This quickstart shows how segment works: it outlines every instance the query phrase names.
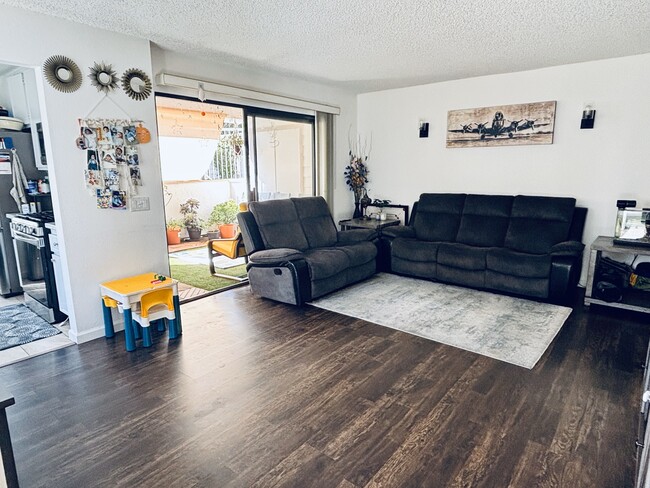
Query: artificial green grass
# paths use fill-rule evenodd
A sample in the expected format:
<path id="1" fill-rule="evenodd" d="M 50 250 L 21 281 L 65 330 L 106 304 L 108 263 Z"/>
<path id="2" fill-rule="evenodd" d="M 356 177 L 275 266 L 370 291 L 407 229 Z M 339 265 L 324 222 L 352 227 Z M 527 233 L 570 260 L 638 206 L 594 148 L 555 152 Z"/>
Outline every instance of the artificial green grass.
<path id="1" fill-rule="evenodd" d="M 239 283 L 238 281 L 212 276 L 208 265 L 192 264 L 186 264 L 179 260 L 172 257 L 170 260 L 171 274 L 172 278 L 176 279 L 185 284 L 208 291 L 212 291 Z M 226 269 L 215 268 L 217 273 L 241 277 L 246 276 L 246 264 Z"/>

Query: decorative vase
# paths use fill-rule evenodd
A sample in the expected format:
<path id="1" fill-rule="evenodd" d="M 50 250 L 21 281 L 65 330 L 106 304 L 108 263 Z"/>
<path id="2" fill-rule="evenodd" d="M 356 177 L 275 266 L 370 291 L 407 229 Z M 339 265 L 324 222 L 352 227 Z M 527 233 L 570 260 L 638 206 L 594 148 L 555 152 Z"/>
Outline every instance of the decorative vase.
<path id="1" fill-rule="evenodd" d="M 367 212 L 367 208 L 372 202 L 372 201 L 368 195 L 367 190 L 364 189 L 364 193 L 362 198 L 360 200 L 361 210 L 362 208 L 362 214 L 364 219 L 368 219 Z"/>
<path id="2" fill-rule="evenodd" d="M 362 214 L 360 202 L 363 188 L 358 188 L 354 190 L 355 206 L 353 217 L 355 219 L 357 218 L 361 218 L 363 214 Z"/>

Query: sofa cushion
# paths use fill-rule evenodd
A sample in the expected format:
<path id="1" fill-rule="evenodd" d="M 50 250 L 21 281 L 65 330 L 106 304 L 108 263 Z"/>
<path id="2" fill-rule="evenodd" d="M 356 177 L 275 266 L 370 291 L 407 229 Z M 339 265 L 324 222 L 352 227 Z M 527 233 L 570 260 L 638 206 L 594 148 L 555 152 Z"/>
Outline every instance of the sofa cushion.
<path id="1" fill-rule="evenodd" d="M 428 279 L 436 279 L 437 273 L 437 263 L 434 261 L 410 261 L 396 257 L 391 258 L 391 272 L 398 274 L 409 276 L 413 276 Z"/>
<path id="2" fill-rule="evenodd" d="M 518 277 L 487 270 L 485 273 L 485 287 L 493 290 L 510 293 L 518 295 L 540 298 L 548 298 L 549 292 L 549 281 L 548 277 L 542 278 Z"/>
<path id="3" fill-rule="evenodd" d="M 548 278 L 550 273 L 551 261 L 551 256 L 547 254 L 539 255 L 518 252 L 503 248 L 493 248 L 488 250 L 487 255 L 487 269 L 503 274 L 520 277 L 535 278 Z"/>
<path id="4" fill-rule="evenodd" d="M 419 200 L 413 226 L 414 226 L 417 239 L 428 241 L 444 241 L 451 242 L 455 241 L 460 224 L 466 194 L 422 194 Z"/>
<path id="5" fill-rule="evenodd" d="M 337 231 L 337 245 L 344 245 L 358 242 L 371 241 L 377 238 L 378 234 L 377 231 L 370 229 L 351 229 L 343 231 Z"/>
<path id="6" fill-rule="evenodd" d="M 539 254 L 548 253 L 552 246 L 566 240 L 571 226 L 575 205 L 575 199 L 570 198 L 521 196 L 516 196 L 513 203 L 510 221 L 504 244 L 507 248 L 517 251 Z"/>
<path id="7" fill-rule="evenodd" d="M 468 270 L 478 270 L 483 271 L 486 267 L 486 254 L 489 248 L 481 248 L 458 243 L 440 243 L 438 250 L 437 259 L 438 264 L 449 266 L 456 268 Z"/>
<path id="8" fill-rule="evenodd" d="M 324 279 L 345 271 L 348 267 L 350 261 L 347 253 L 340 248 L 321 248 L 317 249 L 309 249 L 304 252 L 304 258 L 308 264 L 311 280 L 319 280 Z"/>
<path id="9" fill-rule="evenodd" d="M 437 280 L 449 283 L 476 288 L 484 288 L 485 284 L 485 270 L 471 270 L 448 266 L 438 263 L 436 270 L 436 278 Z"/>
<path id="10" fill-rule="evenodd" d="M 342 250 L 347 256 L 349 260 L 349 267 L 359 266 L 375 259 L 377 255 L 377 246 L 371 242 L 366 241 L 347 245 L 337 246 L 336 249 Z"/>
<path id="11" fill-rule="evenodd" d="M 391 244 L 391 255 L 395 257 L 417 262 L 430 262 L 435 263 L 437 259 L 438 248 L 440 243 L 436 242 L 420 241 L 416 239 L 406 238 L 395 238 Z"/>
<path id="12" fill-rule="evenodd" d="M 465 202 L 456 242 L 475 246 L 490 247 L 499 247 L 503 246 L 508 228 L 514 197 L 497 195 L 468 195 Z"/>
<path id="13" fill-rule="evenodd" d="M 281 248 L 290 248 L 302 251 L 309 248 L 309 244 L 305 235 L 295 207 L 292 201 L 288 199 L 281 200 L 273 200 L 258 202 L 250 202 L 249 209 L 255 218 L 266 249 Z"/>
<path id="14" fill-rule="evenodd" d="M 326 247 L 335 245 L 337 241 L 337 230 L 331 215 L 328 205 L 323 197 L 314 197 L 290 198 L 294 204 L 304 232 L 310 248 Z"/>

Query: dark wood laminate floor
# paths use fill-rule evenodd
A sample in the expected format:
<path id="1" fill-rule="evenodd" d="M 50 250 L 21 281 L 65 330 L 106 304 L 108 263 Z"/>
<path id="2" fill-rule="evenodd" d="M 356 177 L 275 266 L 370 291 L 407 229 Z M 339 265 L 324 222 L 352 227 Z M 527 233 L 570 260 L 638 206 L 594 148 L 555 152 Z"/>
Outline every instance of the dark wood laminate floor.
<path id="1" fill-rule="evenodd" d="M 244 287 L 183 306 L 185 335 L 177 344 L 160 337 L 153 350 L 123 351 L 123 335 L 65 349 L 0 369 L 0 382 L 16 396 L 16 405 L 7 410 L 22 487 L 269 487 L 273 486 L 376 487 L 628 487 L 633 481 L 636 416 L 642 373 L 637 364 L 643 361 L 649 333 L 642 316 L 621 318 L 616 313 L 575 311 L 538 365 L 528 370 L 365 322 L 309 307 L 298 309 L 251 297 Z"/>

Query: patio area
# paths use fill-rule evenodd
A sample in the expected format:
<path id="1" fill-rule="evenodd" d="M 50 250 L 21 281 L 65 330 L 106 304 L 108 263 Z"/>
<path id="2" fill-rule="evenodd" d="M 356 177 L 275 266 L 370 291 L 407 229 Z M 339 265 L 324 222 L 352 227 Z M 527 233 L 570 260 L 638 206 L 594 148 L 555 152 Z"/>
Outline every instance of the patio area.
<path id="1" fill-rule="evenodd" d="M 200 297 L 214 291 L 238 285 L 242 282 L 237 280 L 214 276 L 210 272 L 207 246 L 208 238 L 203 238 L 199 241 L 185 241 L 180 244 L 168 246 L 171 272 L 172 277 L 179 280 L 179 296 L 181 301 L 185 301 Z M 213 259 L 216 273 L 242 278 L 246 276 L 246 266 L 244 258 L 232 259 L 225 256 L 218 256 Z"/>

